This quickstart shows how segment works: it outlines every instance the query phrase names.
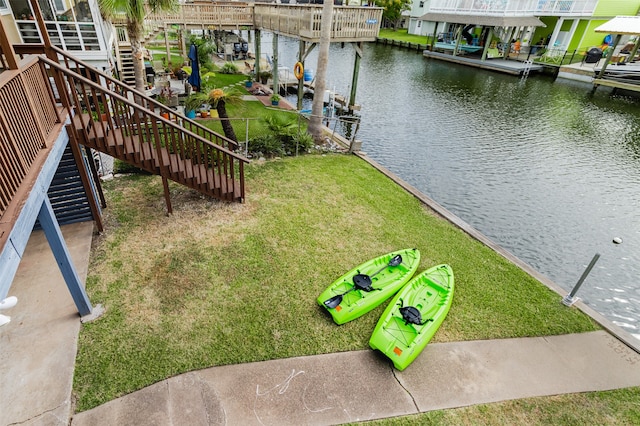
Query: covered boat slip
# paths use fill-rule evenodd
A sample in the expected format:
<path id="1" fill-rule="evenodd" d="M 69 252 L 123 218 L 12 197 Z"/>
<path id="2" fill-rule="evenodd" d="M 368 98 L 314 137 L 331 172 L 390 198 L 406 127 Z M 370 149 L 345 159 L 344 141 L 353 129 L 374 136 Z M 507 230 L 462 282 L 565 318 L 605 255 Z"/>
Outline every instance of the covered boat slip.
<path id="1" fill-rule="evenodd" d="M 594 90 L 599 86 L 605 86 L 638 92 L 640 92 L 640 63 L 636 61 L 638 49 L 640 45 L 640 16 L 618 16 L 595 29 L 596 32 L 611 34 L 615 34 L 615 38 L 612 46 L 602 66 L 597 72 L 593 82 L 594 86 Z M 614 55 L 623 35 L 636 36 L 635 45 L 622 62 L 620 59 L 613 61 Z M 615 62 L 615 66 L 610 65 Z"/>
<path id="2" fill-rule="evenodd" d="M 485 44 L 485 40 L 491 40 L 495 32 L 495 28 L 511 29 L 507 38 L 512 39 L 511 35 L 517 28 L 545 26 L 539 19 L 533 16 L 504 16 L 440 13 L 427 13 L 419 19 L 436 23 L 436 33 L 438 27 L 437 23 L 443 22 L 461 25 L 455 40 L 451 40 L 447 43 L 438 42 L 433 45 L 431 50 L 424 50 L 424 56 L 437 59 L 514 75 L 520 75 L 543 70 L 543 66 L 533 64 L 528 58 L 524 60 L 517 59 L 508 61 L 508 54 L 496 55 L 489 42 Z M 472 26 L 486 27 L 490 29 L 479 45 L 463 44 L 462 39 L 466 28 L 461 26 L 473 27 Z M 463 56 L 469 54 L 473 55 L 469 57 Z M 434 34 L 434 40 L 438 34 Z M 489 58 L 495 58 L 488 61 Z"/>

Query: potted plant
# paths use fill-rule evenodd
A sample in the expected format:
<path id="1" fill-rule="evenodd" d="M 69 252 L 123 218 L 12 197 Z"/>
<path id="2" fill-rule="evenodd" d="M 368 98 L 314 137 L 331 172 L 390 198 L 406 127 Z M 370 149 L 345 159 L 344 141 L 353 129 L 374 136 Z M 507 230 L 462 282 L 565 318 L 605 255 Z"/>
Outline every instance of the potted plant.
<path id="1" fill-rule="evenodd" d="M 192 93 L 185 99 L 184 104 L 185 116 L 188 118 L 196 118 L 196 111 L 200 109 L 200 108 L 204 102 L 204 96 L 200 93 Z"/>
<path id="2" fill-rule="evenodd" d="M 201 108 L 199 113 L 201 118 L 208 118 L 210 115 L 210 108 L 209 104 L 204 104 Z"/>
<path id="3" fill-rule="evenodd" d="M 272 77 L 272 73 L 270 71 L 266 71 L 260 71 L 259 76 L 260 80 L 262 84 L 267 84 L 268 80 L 268 79 Z"/>
<path id="4" fill-rule="evenodd" d="M 163 87 L 160 92 L 157 96 L 156 100 L 161 103 L 167 106 L 172 107 L 178 106 L 178 97 L 176 91 L 170 87 Z"/>
<path id="5" fill-rule="evenodd" d="M 163 93 L 165 89 L 162 89 L 160 93 L 157 95 L 156 100 L 160 103 L 166 106 L 167 105 L 169 101 L 167 96 Z M 161 108 L 160 111 L 160 115 L 165 118 L 168 119 L 169 115 L 167 111 Z"/>
<path id="6" fill-rule="evenodd" d="M 280 97 L 279 95 L 274 93 L 270 98 L 272 105 L 277 106 L 279 105 Z"/>

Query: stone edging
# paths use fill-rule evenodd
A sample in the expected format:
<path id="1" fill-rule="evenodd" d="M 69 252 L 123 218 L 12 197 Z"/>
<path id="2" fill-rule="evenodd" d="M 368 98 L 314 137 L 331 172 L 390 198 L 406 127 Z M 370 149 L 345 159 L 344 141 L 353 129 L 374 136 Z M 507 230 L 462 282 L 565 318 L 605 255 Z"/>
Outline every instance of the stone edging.
<path id="1" fill-rule="evenodd" d="M 505 249 L 500 246 L 438 203 L 415 188 L 362 152 L 354 152 L 355 155 L 368 163 L 396 183 L 439 215 L 465 232 L 472 237 L 490 248 L 563 297 L 566 295 L 567 291 L 563 289 L 557 284 Z M 573 305 L 590 317 L 612 335 L 638 353 L 640 353 L 640 340 L 636 338 L 630 333 L 624 330 L 584 303 L 580 300 Z"/>

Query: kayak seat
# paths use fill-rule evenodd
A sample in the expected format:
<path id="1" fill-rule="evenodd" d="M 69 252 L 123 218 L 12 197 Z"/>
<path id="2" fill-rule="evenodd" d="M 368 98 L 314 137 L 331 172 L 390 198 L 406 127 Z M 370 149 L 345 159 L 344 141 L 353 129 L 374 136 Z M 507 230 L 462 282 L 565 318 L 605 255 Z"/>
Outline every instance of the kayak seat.
<path id="1" fill-rule="evenodd" d="M 434 320 L 431 318 L 423 321 L 421 313 L 416 307 L 412 306 L 404 306 L 399 309 L 403 320 L 405 321 L 405 325 L 410 324 L 419 325 L 423 325 Z"/>
<path id="2" fill-rule="evenodd" d="M 357 290 L 363 290 L 369 292 L 373 290 L 371 277 L 367 275 L 363 274 L 357 274 L 353 276 L 353 282 Z"/>

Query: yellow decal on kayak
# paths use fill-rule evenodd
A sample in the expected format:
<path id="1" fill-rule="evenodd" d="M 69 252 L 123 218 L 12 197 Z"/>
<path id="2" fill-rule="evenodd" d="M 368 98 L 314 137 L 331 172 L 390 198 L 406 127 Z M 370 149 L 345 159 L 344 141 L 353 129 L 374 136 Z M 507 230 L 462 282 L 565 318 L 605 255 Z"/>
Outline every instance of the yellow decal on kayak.
<path id="1" fill-rule="evenodd" d="M 396 347 L 395 347 L 393 351 L 393 352 L 397 354 L 396 355 L 400 356 L 402 354 L 402 350 L 400 348 Z"/>

